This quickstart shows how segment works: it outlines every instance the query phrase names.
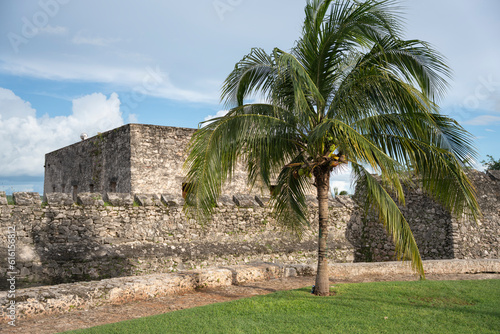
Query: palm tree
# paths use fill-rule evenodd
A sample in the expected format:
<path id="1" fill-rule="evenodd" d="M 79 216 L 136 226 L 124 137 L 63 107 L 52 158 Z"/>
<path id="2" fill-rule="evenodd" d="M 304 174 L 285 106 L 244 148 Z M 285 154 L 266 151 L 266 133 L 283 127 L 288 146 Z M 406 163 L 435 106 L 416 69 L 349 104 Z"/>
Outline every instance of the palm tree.
<path id="1" fill-rule="evenodd" d="M 393 237 L 398 259 L 410 260 L 414 269 L 424 278 L 424 270 L 418 248 L 408 224 L 397 205 L 405 203 L 403 187 L 419 175 L 421 188 L 455 214 L 469 214 L 475 219 L 480 215 L 474 188 L 464 172 L 468 160 L 476 154 L 471 144 L 472 138 L 455 120 L 439 113 L 437 102 L 447 87 L 446 79 L 450 72 L 442 56 L 421 40 L 402 40 L 400 22 L 395 1 L 356 1 L 308 0 L 306 7 L 302 35 L 289 53 L 276 48 L 269 54 L 257 47 L 237 63 L 223 84 L 222 99 L 230 111 L 223 117 L 214 119 L 194 134 L 185 166 L 187 173 L 187 212 L 192 208 L 202 217 L 210 217 L 224 182 L 230 179 L 237 164 L 243 162 L 248 172 L 248 183 L 273 189 L 270 203 L 278 220 L 298 233 L 309 226 L 305 194 L 310 187 L 315 187 L 319 206 L 318 266 L 315 290 L 316 295 L 329 295 L 327 255 L 328 221 L 328 197 L 330 193 L 330 175 L 340 168 L 351 167 L 354 182 L 362 185 L 366 207 L 377 212 L 387 232 Z M 246 99 L 259 96 L 263 103 L 246 103 Z M 371 174 L 373 170 L 381 175 L 377 179 Z"/>

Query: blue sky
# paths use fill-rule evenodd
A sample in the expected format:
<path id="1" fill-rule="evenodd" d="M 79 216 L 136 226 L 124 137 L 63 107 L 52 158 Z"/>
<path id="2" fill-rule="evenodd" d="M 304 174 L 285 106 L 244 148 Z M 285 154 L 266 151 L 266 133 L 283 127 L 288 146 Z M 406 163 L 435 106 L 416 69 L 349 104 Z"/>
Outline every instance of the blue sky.
<path id="1" fill-rule="evenodd" d="M 253 47 L 290 49 L 300 34 L 305 0 L 196 0 L 192 1 L 70 0 L 1 0 L 0 5 L 0 165 L 0 191 L 43 191 L 44 154 L 78 141 L 80 133 L 85 132 L 90 136 L 130 122 L 197 128 L 198 123 L 214 115 L 224 113 L 218 99 L 220 86 L 237 61 Z M 454 73 L 447 96 L 441 101 L 442 112 L 455 118 L 474 135 L 481 160 L 488 154 L 500 159 L 500 37 L 500 0 L 407 0 L 400 2 L 404 7 L 406 22 L 406 38 L 416 38 L 428 41 L 446 57 Z M 349 174 L 335 176 L 331 184 L 345 190 L 349 187 Z"/>

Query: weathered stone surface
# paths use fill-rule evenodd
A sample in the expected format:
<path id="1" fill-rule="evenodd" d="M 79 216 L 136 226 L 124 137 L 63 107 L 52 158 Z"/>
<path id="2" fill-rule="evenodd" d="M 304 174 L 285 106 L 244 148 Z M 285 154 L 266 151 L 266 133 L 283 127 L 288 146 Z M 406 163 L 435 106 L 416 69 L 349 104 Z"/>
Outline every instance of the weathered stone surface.
<path id="1" fill-rule="evenodd" d="M 367 277 L 372 276 L 376 276 L 380 277 L 392 275 L 410 275 L 415 274 L 408 262 L 390 261 L 392 262 L 366 263 L 329 263 L 329 273 L 331 278 L 349 278 L 363 276 Z M 485 273 L 500 273 L 500 259 L 484 259 L 464 260 L 454 259 L 452 260 L 429 260 L 423 261 L 424 270 L 426 274 L 462 274 Z"/>
<path id="2" fill-rule="evenodd" d="M 295 268 L 291 267 L 285 267 L 284 270 L 284 277 L 296 277 L 297 275 L 297 270 Z"/>
<path id="3" fill-rule="evenodd" d="M 347 208 L 351 208 L 349 209 L 355 208 L 356 204 L 352 198 L 350 196 L 346 195 L 337 195 L 336 197 L 335 195 L 335 200 L 340 203 Z"/>
<path id="4" fill-rule="evenodd" d="M 134 200 L 131 194 L 129 193 L 118 193 L 106 192 L 104 199 L 105 202 L 109 202 L 112 206 L 128 206 L 133 205 Z"/>
<path id="5" fill-rule="evenodd" d="M 18 247 L 17 248 L 16 253 L 17 261 L 24 263 L 28 263 L 39 262 L 40 258 L 34 246 L 22 245 Z"/>
<path id="6" fill-rule="evenodd" d="M 268 204 L 270 200 L 270 198 L 268 197 L 259 196 L 255 196 L 255 201 L 262 207 L 266 207 Z"/>
<path id="7" fill-rule="evenodd" d="M 13 195 L 14 204 L 23 206 L 34 205 L 41 205 L 42 202 L 39 194 L 35 192 L 14 192 Z"/>
<path id="8" fill-rule="evenodd" d="M 216 269 L 198 270 L 194 271 L 196 283 L 196 288 L 214 287 L 221 286 L 228 286 L 232 284 L 232 271 L 228 269 L 218 268 Z"/>
<path id="9" fill-rule="evenodd" d="M 500 181 L 500 170 L 488 170 L 487 173 L 488 175 L 497 181 Z"/>
<path id="10" fill-rule="evenodd" d="M 0 205 L 8 205 L 8 202 L 5 191 L 0 191 Z"/>
<path id="11" fill-rule="evenodd" d="M 158 206 L 162 205 L 161 200 L 159 196 L 155 194 L 136 194 L 134 198 L 135 201 L 141 206 Z"/>
<path id="12" fill-rule="evenodd" d="M 308 195 L 310 196 L 306 196 L 306 203 L 309 207 L 313 207 L 317 208 L 318 207 L 318 203 L 317 198 L 316 196 Z"/>
<path id="13" fill-rule="evenodd" d="M 312 264 L 307 264 L 309 265 L 303 264 L 295 264 L 291 265 L 288 265 L 286 266 L 295 269 L 296 272 L 298 276 L 311 276 L 316 275 L 317 270 L 317 266 Z"/>
<path id="14" fill-rule="evenodd" d="M 246 282 L 250 282 L 270 279 L 275 278 L 283 277 L 284 267 L 280 265 L 272 263 L 255 263 L 248 265 L 242 265 L 226 267 L 232 272 L 232 285 L 238 285 Z"/>
<path id="15" fill-rule="evenodd" d="M 104 200 L 102 199 L 102 195 L 99 193 L 79 193 L 77 197 L 77 202 L 79 205 L 92 206 L 103 206 L 104 204 Z"/>
<path id="16" fill-rule="evenodd" d="M 169 194 L 162 194 L 161 196 L 161 200 L 164 205 L 175 207 L 181 207 L 184 205 L 185 201 L 183 197 L 181 196 L 177 196 Z"/>
<path id="17" fill-rule="evenodd" d="M 237 194 L 233 196 L 233 200 L 236 205 L 240 207 L 256 207 L 260 205 L 255 201 L 255 196 L 243 194 Z"/>
<path id="18" fill-rule="evenodd" d="M 402 212 L 406 218 L 413 233 L 423 259 L 447 259 L 460 258 L 464 259 L 481 258 L 500 258 L 500 239 L 497 234 L 500 229 L 499 209 L 500 205 L 500 182 L 493 179 L 486 173 L 471 170 L 467 172 L 477 191 L 477 197 L 483 216 L 477 223 L 468 217 L 453 217 L 442 206 L 423 194 L 422 190 L 405 191 L 406 206 L 400 206 Z M 357 249 L 354 261 L 394 261 L 396 257 L 394 245 L 384 228 L 378 221 L 378 215 L 370 213 L 361 222 L 349 226 L 349 240 L 354 240 Z M 358 197 L 361 191 L 357 190 Z"/>
<path id="19" fill-rule="evenodd" d="M 69 194 L 63 193 L 59 193 L 53 192 L 55 193 L 48 193 L 45 195 L 45 199 L 47 203 L 47 204 L 57 206 L 68 206 L 73 204 L 74 202 L 72 196 Z"/>
<path id="20" fill-rule="evenodd" d="M 217 203 L 218 206 L 227 206 L 231 207 L 236 205 L 231 196 L 225 195 L 221 195 L 218 200 Z"/>

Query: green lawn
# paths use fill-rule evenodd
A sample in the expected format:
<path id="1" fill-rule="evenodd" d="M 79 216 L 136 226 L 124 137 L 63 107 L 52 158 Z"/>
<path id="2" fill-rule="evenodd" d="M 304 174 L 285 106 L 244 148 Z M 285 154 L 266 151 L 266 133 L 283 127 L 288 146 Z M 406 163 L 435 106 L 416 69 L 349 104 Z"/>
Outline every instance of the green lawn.
<path id="1" fill-rule="evenodd" d="M 331 288 L 335 295 L 328 297 L 317 297 L 310 294 L 310 288 L 281 292 L 224 303 L 215 304 L 138 319 L 71 332 L 72 333 L 455 333 L 500 333 L 500 280 L 477 280 L 475 281 L 432 281 L 386 282 L 348 284 L 338 284 Z"/>

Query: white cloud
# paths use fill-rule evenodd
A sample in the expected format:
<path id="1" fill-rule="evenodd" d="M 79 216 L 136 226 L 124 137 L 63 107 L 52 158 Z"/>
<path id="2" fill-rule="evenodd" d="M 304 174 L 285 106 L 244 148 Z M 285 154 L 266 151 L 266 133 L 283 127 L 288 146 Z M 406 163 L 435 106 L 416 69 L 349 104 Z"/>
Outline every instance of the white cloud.
<path id="1" fill-rule="evenodd" d="M 330 188 L 332 192 L 333 193 L 334 193 L 334 189 L 337 188 L 339 193 L 344 190 L 348 192 L 348 193 L 352 193 L 350 185 L 350 182 L 346 181 L 332 181 L 330 184 Z"/>
<path id="2" fill-rule="evenodd" d="M 67 34 L 68 30 L 66 27 L 60 26 L 53 26 L 49 24 L 48 25 L 42 28 L 39 28 L 39 33 L 43 34 L 56 35 L 63 35 Z"/>
<path id="3" fill-rule="evenodd" d="M 80 31 L 72 38 L 72 43 L 78 45 L 84 45 L 103 46 L 107 46 L 111 44 L 116 43 L 120 41 L 120 39 L 112 38 L 106 38 L 95 36 L 90 36 L 88 32 L 84 31 Z"/>
<path id="4" fill-rule="evenodd" d="M 124 124 L 120 109 L 120 101 L 116 93 L 112 93 L 109 98 L 100 93 L 91 94 L 73 100 L 72 115 L 66 116 L 50 117 L 46 115 L 38 118 L 35 111 L 27 109 L 30 105 L 15 95 L 12 91 L 5 89 L 0 89 L 0 106 L 9 104 L 12 108 L 7 111 L 0 107 L 0 140 L 2 147 L 0 154 L 1 176 L 17 176 L 22 175 L 39 176 L 43 175 L 44 155 L 49 152 L 80 140 L 79 135 L 84 132 L 91 136 Z"/>
<path id="5" fill-rule="evenodd" d="M 217 102 L 218 98 L 217 94 L 213 93 L 201 93 L 193 90 L 180 88 L 175 85 L 171 80 L 168 73 L 165 72 L 157 65 L 153 67 L 145 66 L 143 68 L 131 67 L 107 66 L 100 64 L 88 64 L 82 59 L 80 63 L 48 60 L 28 60 L 18 61 L 13 59 L 7 63 L 0 62 L 0 73 L 3 72 L 16 76 L 26 76 L 57 81 L 72 80 L 76 80 L 90 82 L 108 83 L 114 89 L 129 89 L 136 95 L 157 97 L 181 101 L 212 103 Z"/>
<path id="6" fill-rule="evenodd" d="M 221 110 L 217 112 L 216 115 L 209 115 L 204 118 L 205 122 L 206 121 L 216 118 L 221 117 L 227 114 L 228 110 Z"/>
<path id="7" fill-rule="evenodd" d="M 14 94 L 11 90 L 5 89 L 0 87 L 0 118 L 5 120 L 9 119 L 13 117 L 17 117 L 24 118 L 29 116 L 34 117 L 37 112 L 32 108 L 30 103 L 24 101 L 19 97 Z"/>
<path id="8" fill-rule="evenodd" d="M 31 192 L 35 191 L 35 185 L 33 184 L 14 184 L 10 185 L 6 185 L 8 186 L 0 185 L 0 191 L 4 191 L 8 194 L 10 194 L 13 192 Z"/>
<path id="9" fill-rule="evenodd" d="M 138 118 L 137 114 L 130 113 L 128 116 L 128 122 L 126 123 L 138 123 Z"/>
<path id="10" fill-rule="evenodd" d="M 469 125 L 487 125 L 500 124 L 500 116 L 486 115 L 482 115 L 469 120 L 462 123 Z"/>
<path id="11" fill-rule="evenodd" d="M 339 189 L 338 190 L 340 193 L 342 190 L 346 190 L 349 194 L 353 194 L 354 193 L 354 189 L 352 188 L 351 175 L 351 168 L 346 166 L 340 169 L 336 169 L 331 175 L 330 180 L 330 188 L 333 194 L 333 192 L 335 187 Z"/>
<path id="12" fill-rule="evenodd" d="M 489 129 L 485 129 L 485 131 L 490 132 L 497 132 L 495 130 Z"/>

